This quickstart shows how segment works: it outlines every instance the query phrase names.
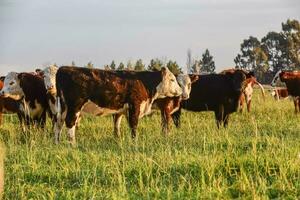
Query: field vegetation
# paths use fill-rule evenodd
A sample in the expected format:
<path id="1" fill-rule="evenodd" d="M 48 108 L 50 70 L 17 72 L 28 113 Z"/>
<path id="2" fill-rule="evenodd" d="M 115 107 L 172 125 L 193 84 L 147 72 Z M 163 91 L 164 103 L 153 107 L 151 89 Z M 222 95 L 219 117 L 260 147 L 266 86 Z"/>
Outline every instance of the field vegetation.
<path id="1" fill-rule="evenodd" d="M 217 130 L 212 112 L 195 113 L 184 111 L 182 117 L 182 127 L 178 130 L 172 125 L 171 135 L 166 137 L 161 134 L 160 123 L 160 117 L 158 113 L 140 120 L 138 131 L 139 135 L 137 141 L 132 141 L 126 120 L 123 120 L 121 129 L 123 136 L 120 140 L 113 136 L 112 117 L 97 117 L 87 116 L 82 119 L 77 134 L 77 147 L 72 147 L 68 144 L 65 129 L 61 144 L 54 145 L 50 119 L 47 123 L 46 132 L 35 130 L 24 133 L 20 131 L 17 117 L 12 115 L 6 115 L 3 124 L 0 129 L 0 141 L 6 148 L 5 167 L 5 178 L 4 199 L 230 199 L 234 198 L 259 199 L 300 199 L 300 115 L 295 115 L 292 101 L 288 100 L 277 102 L 269 96 L 264 102 L 256 90 L 253 101 L 252 113 L 236 113 L 231 116 L 228 128 Z"/>

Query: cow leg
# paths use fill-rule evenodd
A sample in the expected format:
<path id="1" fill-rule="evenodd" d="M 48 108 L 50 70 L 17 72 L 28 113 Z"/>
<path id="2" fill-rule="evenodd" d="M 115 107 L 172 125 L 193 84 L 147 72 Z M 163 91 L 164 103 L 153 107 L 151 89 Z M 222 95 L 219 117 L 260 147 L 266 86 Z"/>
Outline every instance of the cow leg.
<path id="1" fill-rule="evenodd" d="M 161 118 L 162 128 L 162 132 L 166 135 L 168 135 L 169 131 L 169 125 L 171 118 L 170 111 L 166 108 L 162 108 L 161 111 Z"/>
<path id="2" fill-rule="evenodd" d="M 114 116 L 113 114 L 114 128 L 114 133 L 116 137 L 120 137 L 121 135 L 120 130 L 120 126 L 123 114 L 115 114 Z"/>
<path id="3" fill-rule="evenodd" d="M 181 125 L 180 120 L 181 113 L 181 109 L 179 107 L 179 110 L 173 113 L 171 116 L 174 123 L 177 128 L 180 128 Z"/>
<path id="4" fill-rule="evenodd" d="M 228 125 L 229 118 L 229 114 L 224 114 L 223 121 L 225 129 Z"/>
<path id="5" fill-rule="evenodd" d="M 251 108 L 251 99 L 247 101 L 247 111 L 250 112 Z"/>
<path id="6" fill-rule="evenodd" d="M 2 123 L 2 112 L 0 110 L 0 127 Z"/>
<path id="7" fill-rule="evenodd" d="M 135 139 L 136 137 L 136 131 L 138 123 L 139 116 L 140 110 L 139 111 L 140 105 L 136 105 L 132 104 L 134 105 L 129 105 L 128 115 L 128 119 L 129 125 L 131 129 L 131 133 L 132 139 Z"/>
<path id="8" fill-rule="evenodd" d="M 224 109 L 223 105 L 220 105 L 218 109 L 218 110 L 215 111 L 215 116 L 218 129 L 219 129 L 222 124 L 223 120 L 224 113 Z"/>
<path id="9" fill-rule="evenodd" d="M 295 109 L 295 113 L 296 115 L 299 111 L 298 106 L 298 101 L 299 103 L 298 97 L 294 97 L 293 100 Z"/>
<path id="10" fill-rule="evenodd" d="M 75 135 L 76 123 L 78 119 L 80 114 L 80 110 L 76 111 L 78 112 L 72 110 L 68 110 L 65 121 L 66 122 L 66 126 L 68 130 L 68 135 L 70 143 L 74 145 L 76 142 Z"/>

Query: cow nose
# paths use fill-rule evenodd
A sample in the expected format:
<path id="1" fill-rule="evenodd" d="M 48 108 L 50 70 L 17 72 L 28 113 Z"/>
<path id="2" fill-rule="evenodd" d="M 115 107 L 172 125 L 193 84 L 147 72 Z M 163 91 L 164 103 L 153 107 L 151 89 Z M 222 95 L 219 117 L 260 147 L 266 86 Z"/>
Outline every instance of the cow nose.
<path id="1" fill-rule="evenodd" d="M 189 95 L 185 94 L 183 94 L 182 97 L 183 100 L 187 100 L 189 97 Z"/>
<path id="2" fill-rule="evenodd" d="M 53 89 L 53 85 L 49 86 L 48 85 L 47 90 L 49 90 Z"/>

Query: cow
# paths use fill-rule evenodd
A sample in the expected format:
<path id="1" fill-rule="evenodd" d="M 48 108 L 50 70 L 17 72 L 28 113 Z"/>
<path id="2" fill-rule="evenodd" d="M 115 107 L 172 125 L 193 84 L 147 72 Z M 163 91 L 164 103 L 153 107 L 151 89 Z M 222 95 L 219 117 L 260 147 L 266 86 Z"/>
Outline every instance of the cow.
<path id="1" fill-rule="evenodd" d="M 300 71 L 285 71 L 279 70 L 275 75 L 271 83 L 271 86 L 275 86 L 277 81 L 280 80 L 280 81 L 285 83 L 287 88 L 288 93 L 291 97 L 292 96 L 294 103 L 295 111 L 296 115 L 299 111 L 300 107 Z"/>
<path id="2" fill-rule="evenodd" d="M 62 126 L 64 121 L 68 130 L 69 141 L 75 145 L 75 126 L 82 108 L 86 102 L 91 101 L 104 109 L 106 113 L 114 114 L 115 133 L 118 137 L 120 133 L 120 124 L 122 115 L 126 113 L 131 131 L 131 137 L 136 139 L 136 131 L 139 119 L 150 112 L 152 104 L 155 100 L 161 98 L 179 96 L 182 94 L 182 90 L 178 84 L 174 75 L 170 72 L 168 68 L 162 68 L 162 70 L 157 72 L 141 71 L 143 72 L 123 71 L 110 71 L 77 67 L 73 67 L 63 66 L 58 69 L 56 76 L 57 100 L 57 106 L 58 110 L 57 117 L 57 121 L 55 131 L 55 143 L 59 142 Z"/>
<path id="3" fill-rule="evenodd" d="M 17 101 L 9 97 L 6 97 L 0 96 L 0 126 L 2 123 L 2 114 L 11 114 L 16 113 L 18 116 L 20 122 L 22 122 L 22 121 L 24 114 L 20 109 L 20 105 L 23 103 L 19 101 Z M 0 89 L 1 91 L 4 85 L 4 81 L 5 77 L 3 76 L 1 77 L 0 78 Z"/>
<path id="4" fill-rule="evenodd" d="M 248 72 L 244 70 L 238 69 L 228 69 L 222 71 L 221 74 L 232 73 L 233 73 L 237 70 L 240 70 L 247 74 L 248 74 L 249 79 L 248 77 L 245 81 L 245 85 L 246 85 L 242 94 L 239 99 L 239 108 L 240 112 L 242 112 L 244 107 L 245 102 L 246 104 L 248 113 L 251 109 L 251 104 L 253 93 L 253 88 L 255 84 L 259 86 L 260 87 L 263 98 L 264 100 L 265 98 L 265 94 L 263 86 L 258 82 L 254 76 L 254 73 L 252 72 Z"/>
<path id="5" fill-rule="evenodd" d="M 9 97 L 17 101 L 22 101 L 22 104 L 20 106 L 21 111 L 24 113 L 25 120 L 25 124 L 29 127 L 33 125 L 35 126 L 39 126 L 42 128 L 44 128 L 46 120 L 46 114 L 48 110 L 48 105 L 46 95 L 46 90 L 44 84 L 43 78 L 41 76 L 30 73 L 23 72 L 25 73 L 9 72 L 4 80 L 4 86 L 1 91 L 0 94 L 5 97 Z"/>
<path id="6" fill-rule="evenodd" d="M 176 76 L 178 84 L 179 84 L 182 89 L 182 95 L 178 97 L 168 97 L 160 99 L 158 99 L 155 101 L 153 106 L 158 108 L 161 113 L 161 117 L 162 131 L 166 136 L 169 132 L 169 125 L 172 118 L 173 117 L 171 117 L 173 113 L 180 109 L 180 105 L 181 101 L 186 100 L 188 99 L 191 91 L 191 87 L 192 83 L 198 80 L 199 76 L 197 75 L 190 75 L 192 76 L 180 74 Z"/>
<path id="7" fill-rule="evenodd" d="M 230 114 L 237 111 L 239 102 L 239 98 L 244 90 L 245 84 L 245 80 L 251 77 L 252 73 L 247 73 L 241 70 L 236 70 L 234 73 L 218 74 L 201 75 L 199 79 L 193 83 L 189 99 L 181 102 L 181 108 L 191 111 L 197 112 L 206 111 L 213 111 L 215 115 L 216 122 L 218 129 L 221 126 L 227 127 Z M 173 113 L 172 117 L 177 127 L 181 126 L 180 125 L 180 121 L 181 109 Z"/>
<path id="8" fill-rule="evenodd" d="M 285 99 L 289 97 L 288 91 L 287 88 L 283 88 L 275 87 L 276 88 L 272 89 L 271 95 L 275 98 L 274 99 L 278 101 L 280 99 Z"/>

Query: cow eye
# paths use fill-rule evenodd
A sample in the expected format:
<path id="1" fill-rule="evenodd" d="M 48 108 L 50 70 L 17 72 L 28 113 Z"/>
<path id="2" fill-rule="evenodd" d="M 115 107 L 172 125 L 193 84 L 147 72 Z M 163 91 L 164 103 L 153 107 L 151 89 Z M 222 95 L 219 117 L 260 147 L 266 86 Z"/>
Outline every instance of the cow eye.
<path id="1" fill-rule="evenodd" d="M 14 83 L 15 82 L 10 82 L 9 85 L 13 85 Z"/>
<path id="2" fill-rule="evenodd" d="M 170 80 L 173 82 L 175 82 L 175 80 L 173 79 Z"/>

